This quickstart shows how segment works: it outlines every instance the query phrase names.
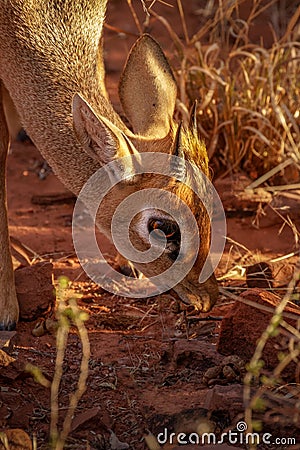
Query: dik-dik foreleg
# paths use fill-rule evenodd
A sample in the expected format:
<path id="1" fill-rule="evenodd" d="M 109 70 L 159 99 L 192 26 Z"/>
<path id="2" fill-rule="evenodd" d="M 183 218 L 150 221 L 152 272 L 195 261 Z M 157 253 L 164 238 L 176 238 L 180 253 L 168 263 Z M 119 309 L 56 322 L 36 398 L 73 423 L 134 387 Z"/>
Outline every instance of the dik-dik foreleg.
<path id="1" fill-rule="evenodd" d="M 6 162 L 9 143 L 9 135 L 3 108 L 1 80 L 0 82 L 0 330 L 10 330 L 15 328 L 18 317 L 19 309 L 15 289 L 13 268 L 10 249 L 10 245 L 8 229 L 7 207 L 6 200 Z"/>

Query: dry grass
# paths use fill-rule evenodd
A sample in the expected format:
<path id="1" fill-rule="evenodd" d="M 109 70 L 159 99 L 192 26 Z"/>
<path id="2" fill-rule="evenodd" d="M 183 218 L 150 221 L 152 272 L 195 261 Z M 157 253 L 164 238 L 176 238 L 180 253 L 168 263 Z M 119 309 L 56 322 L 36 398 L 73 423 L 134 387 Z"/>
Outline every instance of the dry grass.
<path id="1" fill-rule="evenodd" d="M 205 8 L 198 11 L 200 24 L 199 31 L 190 37 L 184 14 L 184 2 L 177 0 L 178 11 L 181 17 L 184 43 L 165 18 L 155 14 L 155 1 L 142 1 L 145 12 L 163 24 L 173 40 L 178 65 L 175 71 L 179 87 L 179 96 L 176 114 L 186 122 L 189 117 L 189 108 L 196 98 L 199 103 L 199 132 L 206 142 L 210 159 L 219 174 L 241 168 L 253 176 L 261 175 L 290 158 L 298 169 L 300 161 L 299 149 L 300 85 L 300 44 L 297 40 L 296 31 L 300 13 L 300 7 L 290 13 L 290 20 L 283 24 L 279 19 L 280 14 L 279 1 L 272 1 L 267 4 L 261 0 L 254 0 L 247 20 L 240 18 L 240 7 L 244 0 L 207 0 Z M 59 314 L 60 326 L 57 338 L 57 353 L 56 368 L 51 390 L 51 430 L 52 448 L 62 449 L 70 431 L 71 421 L 79 400 L 86 388 L 89 354 L 89 345 L 83 318 L 75 303 L 69 302 L 67 310 L 62 293 Z M 59 388 L 62 376 L 62 366 L 70 324 L 70 317 L 77 328 L 84 347 L 80 376 L 76 390 L 71 397 L 69 407 L 62 430 L 58 430 Z M 263 347 L 276 326 L 288 297 L 284 298 L 272 322 L 262 337 L 252 359 L 245 383 L 246 387 L 245 396 L 248 406 L 246 413 L 247 422 L 253 425 L 253 412 L 259 401 L 261 393 L 270 387 L 266 381 L 251 399 L 251 384 L 253 377 L 259 375 L 259 365 Z M 267 6 L 272 10 L 274 15 L 273 44 L 270 48 L 251 42 L 250 35 L 251 26 Z M 299 332 L 295 330 L 296 345 L 284 361 L 280 362 L 274 372 L 274 378 L 278 378 L 283 368 L 290 360 L 299 356 Z M 131 355 L 133 375 L 147 361 L 145 356 Z M 139 32 L 143 29 L 132 6 L 131 0 L 127 0 L 130 6 Z M 271 386 L 278 398 L 280 388 Z M 295 417 L 299 420 L 299 413 L 295 409 Z"/>
<path id="2" fill-rule="evenodd" d="M 299 69 L 300 55 L 300 3 L 281 0 L 253 0 L 247 18 L 241 16 L 240 11 L 244 0 L 207 0 L 204 8 L 197 11 L 199 15 L 199 32 L 190 37 L 184 14 L 184 2 L 177 0 L 178 12 L 181 18 L 184 41 L 180 38 L 166 18 L 155 13 L 155 1 L 148 8 L 148 13 L 163 24 L 173 41 L 177 59 L 176 75 L 179 88 L 179 97 L 177 103 L 177 117 L 187 122 L 189 117 L 189 107 L 198 99 L 199 131 L 206 143 L 210 160 L 217 176 L 241 169 L 254 178 L 261 177 L 256 183 L 299 183 L 300 153 L 299 143 L 300 115 L 300 73 Z M 250 430 L 261 430 L 264 415 L 276 415 L 289 426 L 299 422 L 299 387 L 297 383 L 283 385 L 280 381 L 281 373 L 291 361 L 298 362 L 300 353 L 299 340 L 299 330 L 289 328 L 290 335 L 289 352 L 278 363 L 269 379 L 261 375 L 262 352 L 271 335 L 277 332 L 278 324 L 288 325 L 283 319 L 283 309 L 291 298 L 300 274 L 296 267 L 294 276 L 270 323 L 261 337 L 250 361 L 245 381 L 245 419 Z M 266 46 L 262 39 L 259 43 L 251 41 L 251 30 L 264 11 L 268 11 L 269 27 L 272 43 Z M 254 419 L 256 411 L 262 411 L 259 422 Z M 287 167 L 294 167 L 292 174 L 287 172 Z M 253 380 L 260 385 L 253 390 Z"/>
<path id="3" fill-rule="evenodd" d="M 248 370 L 244 380 L 245 421 L 248 423 L 248 432 L 259 431 L 263 429 L 263 417 L 259 420 L 255 420 L 255 412 L 263 412 L 267 410 L 266 416 L 275 415 L 285 420 L 287 425 L 298 424 L 300 415 L 299 404 L 300 397 L 299 392 L 300 383 L 295 383 L 283 384 L 280 379 L 285 368 L 292 362 L 297 364 L 297 378 L 299 381 L 299 374 L 300 336 L 299 329 L 296 329 L 283 320 L 283 316 L 285 307 L 290 300 L 300 276 L 300 267 L 299 263 L 295 270 L 293 278 L 290 282 L 286 293 L 277 307 L 268 325 L 259 340 L 251 360 L 248 365 Z M 289 351 L 282 355 L 278 354 L 278 364 L 274 369 L 272 374 L 268 377 L 261 374 L 261 370 L 263 366 L 264 362 L 262 358 L 263 351 L 269 339 L 279 333 L 279 325 L 283 326 L 290 334 Z M 260 385 L 255 392 L 252 390 L 253 383 L 259 379 Z M 254 445 L 249 448 L 255 450 L 257 445 Z"/>
<path id="4" fill-rule="evenodd" d="M 176 73 L 180 92 L 177 104 L 177 114 L 188 121 L 188 109 L 196 98 L 199 103 L 199 132 L 206 142 L 210 159 L 217 174 L 241 168 L 253 176 L 260 175 L 288 158 L 292 158 L 297 167 L 299 162 L 300 73 L 299 69 L 300 51 L 300 43 L 298 39 L 300 8 L 293 7 L 292 2 L 283 9 L 282 1 L 274 0 L 268 2 L 261 0 L 253 0 L 247 19 L 241 18 L 240 11 L 243 0 L 233 0 L 206 1 L 206 7 L 195 12 L 199 15 L 199 31 L 193 36 L 189 36 L 184 14 L 184 2 L 177 0 L 185 42 L 181 40 L 166 18 L 155 14 L 155 2 L 151 3 L 152 8 L 148 8 L 149 13 L 163 24 L 173 40 L 178 62 Z M 251 43 L 251 29 L 264 11 L 268 11 L 273 24 L 266 24 L 274 42 L 268 49 L 262 44 Z"/>
<path id="5" fill-rule="evenodd" d="M 57 311 L 58 327 L 56 335 L 56 348 L 57 350 L 54 376 L 51 385 L 51 413 L 50 434 L 51 448 L 58 450 L 62 450 L 65 446 L 65 444 L 71 429 L 71 425 L 78 403 L 85 391 L 87 386 L 86 384 L 88 373 L 88 367 L 90 355 L 90 345 L 87 330 L 84 323 L 88 318 L 87 314 L 79 309 L 77 305 L 76 298 L 69 298 L 68 281 L 67 277 L 60 277 L 56 290 L 58 306 Z M 82 346 L 82 355 L 81 360 L 80 373 L 75 391 L 70 396 L 69 403 L 61 431 L 58 427 L 59 417 L 59 399 L 60 385 L 63 375 L 63 365 L 65 353 L 67 346 L 67 340 L 71 326 L 74 326 L 78 333 Z"/>

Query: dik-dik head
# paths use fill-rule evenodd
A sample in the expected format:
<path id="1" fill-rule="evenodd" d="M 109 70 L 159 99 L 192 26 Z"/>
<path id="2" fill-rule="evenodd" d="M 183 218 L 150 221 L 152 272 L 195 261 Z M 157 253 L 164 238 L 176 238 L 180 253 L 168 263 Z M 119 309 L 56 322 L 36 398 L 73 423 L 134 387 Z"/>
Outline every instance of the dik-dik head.
<path id="1" fill-rule="evenodd" d="M 73 115 L 74 129 L 78 139 L 87 153 L 95 159 L 106 172 L 111 184 L 110 189 L 104 186 L 97 186 L 98 192 L 102 189 L 106 191 L 96 215 L 99 228 L 113 241 L 124 256 L 139 270 L 157 286 L 160 293 L 172 287 L 184 302 L 194 304 L 199 310 L 208 311 L 214 304 L 218 294 L 217 284 L 208 258 L 211 240 L 211 218 L 212 186 L 208 179 L 208 161 L 205 145 L 198 139 L 195 107 L 191 113 L 190 123 L 188 127 L 176 124 L 173 119 L 177 90 L 176 83 L 169 65 L 159 45 L 148 35 L 144 35 L 137 42 L 131 51 L 121 79 L 119 92 L 124 111 L 132 126 L 132 131 L 125 127 L 121 129 L 103 114 L 101 102 L 96 113 L 79 94 L 73 100 Z"/>

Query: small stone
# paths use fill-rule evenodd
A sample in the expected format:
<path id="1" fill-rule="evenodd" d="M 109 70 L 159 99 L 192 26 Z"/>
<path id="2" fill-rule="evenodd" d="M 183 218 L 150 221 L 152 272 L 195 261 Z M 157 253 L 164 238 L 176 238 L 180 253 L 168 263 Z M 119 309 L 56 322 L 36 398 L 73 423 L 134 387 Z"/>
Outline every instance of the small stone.
<path id="1" fill-rule="evenodd" d="M 225 378 L 229 381 L 235 381 L 241 379 L 231 366 L 227 365 L 225 365 L 222 370 L 222 373 Z"/>
<path id="2" fill-rule="evenodd" d="M 1 349 L 7 353 L 10 354 L 13 349 L 17 334 L 15 331 L 0 331 L 0 349 Z"/>
<path id="3" fill-rule="evenodd" d="M 248 266 L 246 269 L 246 280 L 248 288 L 260 288 L 271 289 L 273 286 L 273 276 L 271 266 L 266 262 L 261 262 Z"/>
<path id="4" fill-rule="evenodd" d="M 221 366 L 215 366 L 206 370 L 206 371 L 203 376 L 203 382 L 207 384 L 209 381 L 214 380 L 220 377 L 222 370 Z"/>
<path id="5" fill-rule="evenodd" d="M 13 358 L 6 353 L 5 351 L 1 350 L 0 351 L 0 368 L 2 367 L 6 367 L 13 362 L 15 362 L 15 358 Z"/>
<path id="6" fill-rule="evenodd" d="M 15 280 L 18 302 L 19 300 L 20 314 L 20 319 L 32 321 L 37 319 L 43 314 L 48 311 L 55 301 L 54 292 L 54 288 L 52 284 L 52 280 L 53 264 L 46 262 L 41 262 L 31 266 L 19 268 L 15 272 Z"/>
<path id="7" fill-rule="evenodd" d="M 259 308 L 260 305 L 275 310 L 281 299 L 277 296 L 267 291 L 256 289 L 252 289 L 241 294 L 241 299 L 246 299 L 257 304 L 257 308 L 238 301 L 230 309 L 222 321 L 217 347 L 218 352 L 224 355 L 236 355 L 247 363 L 252 357 L 258 341 L 270 322 L 273 314 Z M 263 351 L 262 358 L 264 362 L 264 369 L 272 371 L 276 368 L 279 362 L 278 355 L 280 352 L 289 353 L 289 336 L 280 332 L 277 336 L 269 338 Z M 295 317 L 294 319 L 283 316 L 284 320 L 297 329 L 297 323 L 300 318 L 300 308 L 290 302 L 285 309 L 285 313 L 289 313 Z M 295 382 L 296 370 L 296 364 L 293 360 L 284 370 L 281 374 L 285 381 Z M 277 330 L 280 331 L 280 325 Z"/>

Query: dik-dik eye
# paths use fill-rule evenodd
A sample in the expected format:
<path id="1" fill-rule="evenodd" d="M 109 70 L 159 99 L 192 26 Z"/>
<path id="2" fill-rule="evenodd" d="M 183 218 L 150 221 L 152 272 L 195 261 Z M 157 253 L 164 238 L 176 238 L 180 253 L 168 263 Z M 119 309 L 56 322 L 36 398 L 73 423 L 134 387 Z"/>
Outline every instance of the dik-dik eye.
<path id="1" fill-rule="evenodd" d="M 149 233 L 154 232 L 155 232 L 155 237 L 160 238 L 161 239 L 164 235 L 168 242 L 175 241 L 180 241 L 180 230 L 176 222 L 170 220 L 162 219 L 150 219 L 148 223 L 148 229 Z"/>

